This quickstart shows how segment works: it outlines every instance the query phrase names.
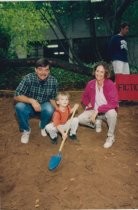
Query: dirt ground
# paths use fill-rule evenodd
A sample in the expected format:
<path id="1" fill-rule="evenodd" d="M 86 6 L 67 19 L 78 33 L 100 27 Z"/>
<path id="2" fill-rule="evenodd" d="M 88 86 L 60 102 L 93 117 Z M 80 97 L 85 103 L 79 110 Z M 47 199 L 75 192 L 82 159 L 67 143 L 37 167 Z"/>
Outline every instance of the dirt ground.
<path id="1" fill-rule="evenodd" d="M 5 98 L 0 99 L 0 210 L 33 210 L 37 209 L 42 210 L 101 209 L 134 209 L 138 208 L 138 154 L 138 119 L 138 105 L 132 106 L 120 106 L 118 114 L 118 123 L 116 133 L 116 141 L 110 149 L 104 149 L 103 145 L 106 138 L 107 129 L 106 124 L 103 124 L 103 131 L 98 134 L 92 129 L 80 126 L 77 134 L 78 138 L 78 142 L 71 142 L 68 138 L 62 151 L 63 160 L 60 166 L 54 171 L 49 171 L 47 166 L 52 155 L 57 154 L 62 139 L 59 137 L 58 145 L 52 145 L 47 137 L 41 137 L 38 125 L 40 120 L 36 119 L 31 119 L 31 125 L 32 131 L 29 143 L 26 145 L 20 143 L 20 135 L 17 123 L 15 119 L 13 107 L 13 97 Z M 81 92 L 71 92 L 72 104 L 80 101 Z M 79 114 L 82 110 L 80 105 Z"/>

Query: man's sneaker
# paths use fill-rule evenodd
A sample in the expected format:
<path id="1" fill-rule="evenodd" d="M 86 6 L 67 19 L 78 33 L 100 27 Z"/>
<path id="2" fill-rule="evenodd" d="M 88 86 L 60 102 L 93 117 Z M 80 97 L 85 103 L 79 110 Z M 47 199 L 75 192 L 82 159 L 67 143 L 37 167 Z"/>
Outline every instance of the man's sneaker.
<path id="1" fill-rule="evenodd" d="M 58 142 L 58 137 L 52 138 L 50 137 L 52 145 L 53 144 L 57 144 Z"/>
<path id="2" fill-rule="evenodd" d="M 115 141 L 115 140 L 113 136 L 111 136 L 107 138 L 105 144 L 102 146 L 105 148 L 110 148 Z"/>
<path id="3" fill-rule="evenodd" d="M 21 139 L 21 143 L 27 144 L 29 142 L 29 138 L 30 134 L 31 131 L 27 131 L 23 130 L 25 131 L 22 133 Z"/>
<path id="4" fill-rule="evenodd" d="M 73 135 L 69 135 L 69 138 L 72 140 L 77 140 L 77 138 L 76 134 L 71 134 Z"/>
<path id="5" fill-rule="evenodd" d="M 99 133 L 102 131 L 102 126 L 101 128 L 102 122 L 102 121 L 97 119 L 95 124 L 96 126 L 96 132 Z"/>
<path id="6" fill-rule="evenodd" d="M 47 134 L 45 128 L 43 129 L 41 129 L 41 134 L 43 137 L 47 136 Z"/>

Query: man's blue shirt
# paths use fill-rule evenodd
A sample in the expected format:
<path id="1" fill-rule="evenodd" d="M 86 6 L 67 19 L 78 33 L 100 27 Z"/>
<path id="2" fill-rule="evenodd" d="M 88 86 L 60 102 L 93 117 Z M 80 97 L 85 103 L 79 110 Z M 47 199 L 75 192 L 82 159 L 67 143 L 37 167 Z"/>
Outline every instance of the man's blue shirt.
<path id="1" fill-rule="evenodd" d="M 51 75 L 50 75 L 44 80 L 40 80 L 37 75 L 36 73 L 31 73 L 27 75 L 26 75 L 20 83 L 16 89 L 15 94 L 15 96 L 24 95 L 28 97 L 32 98 L 36 100 L 41 104 L 45 102 L 49 102 L 51 99 L 55 99 L 57 92 L 57 80 Z"/>
<path id="2" fill-rule="evenodd" d="M 114 35 L 111 39 L 109 43 L 109 54 L 110 60 L 115 61 L 115 60 L 119 60 L 124 62 L 128 62 L 128 60 L 127 56 L 128 52 L 127 43 L 125 37 L 122 36 L 118 34 L 116 35 Z"/>

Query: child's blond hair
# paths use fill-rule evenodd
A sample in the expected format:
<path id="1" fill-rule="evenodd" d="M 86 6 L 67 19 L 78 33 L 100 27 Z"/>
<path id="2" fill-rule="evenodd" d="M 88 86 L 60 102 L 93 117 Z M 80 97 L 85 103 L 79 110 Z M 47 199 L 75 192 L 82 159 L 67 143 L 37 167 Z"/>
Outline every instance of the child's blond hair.
<path id="1" fill-rule="evenodd" d="M 67 96 L 69 100 L 70 96 L 70 94 L 68 92 L 62 91 L 63 92 L 58 92 L 56 97 L 56 101 L 60 100 L 59 99 L 59 96 Z"/>

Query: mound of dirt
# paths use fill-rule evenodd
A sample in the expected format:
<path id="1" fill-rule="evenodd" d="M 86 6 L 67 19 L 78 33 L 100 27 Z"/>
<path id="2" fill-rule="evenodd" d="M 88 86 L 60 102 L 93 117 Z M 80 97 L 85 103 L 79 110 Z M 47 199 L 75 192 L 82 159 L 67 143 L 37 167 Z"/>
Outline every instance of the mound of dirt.
<path id="1" fill-rule="evenodd" d="M 20 143 L 20 135 L 14 113 L 13 104 L 13 98 L 6 98 L 2 97 L 0 100 L 0 169 L 0 209 L 7 210 L 32 210 L 36 209 L 43 210 L 92 209 L 129 209 L 138 208 L 137 178 L 138 170 L 138 122 L 138 106 L 134 106 L 120 107 L 118 114 L 118 122 L 116 132 L 116 141 L 110 149 L 104 149 L 103 145 L 105 141 L 107 132 L 107 127 L 104 123 L 102 133 L 97 134 L 94 130 L 80 125 L 77 133 L 78 141 L 74 142 L 67 139 L 62 152 L 63 158 L 60 166 L 54 171 L 48 171 L 48 164 L 51 156 L 57 153 L 62 139 L 59 137 L 57 145 L 52 145 L 48 137 L 42 137 L 40 134 L 38 119 L 31 119 L 31 125 L 32 131 L 29 143 L 26 145 Z M 71 105 L 80 101 L 81 92 L 71 92 Z M 78 112 L 82 113 L 81 105 Z"/>

